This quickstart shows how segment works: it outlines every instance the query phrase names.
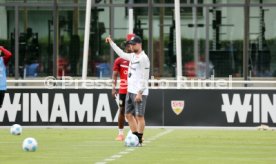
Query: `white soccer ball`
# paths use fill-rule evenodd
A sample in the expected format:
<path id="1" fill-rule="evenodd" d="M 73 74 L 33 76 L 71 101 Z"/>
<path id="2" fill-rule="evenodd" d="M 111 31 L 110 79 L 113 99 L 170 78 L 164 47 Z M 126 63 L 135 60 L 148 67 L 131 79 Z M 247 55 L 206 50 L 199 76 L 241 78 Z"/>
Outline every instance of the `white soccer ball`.
<path id="1" fill-rule="evenodd" d="M 139 140 L 137 136 L 133 134 L 128 134 L 125 139 L 125 146 L 130 147 L 137 147 L 139 143 Z"/>
<path id="2" fill-rule="evenodd" d="M 26 138 L 23 142 L 22 146 L 23 150 L 29 152 L 33 152 L 37 150 L 38 146 L 38 145 L 37 141 L 33 138 L 29 137 L 31 138 Z"/>
<path id="3" fill-rule="evenodd" d="M 14 135 L 20 135 L 22 132 L 22 128 L 19 124 L 15 124 L 13 125 L 12 125 L 10 129 L 10 133 Z"/>

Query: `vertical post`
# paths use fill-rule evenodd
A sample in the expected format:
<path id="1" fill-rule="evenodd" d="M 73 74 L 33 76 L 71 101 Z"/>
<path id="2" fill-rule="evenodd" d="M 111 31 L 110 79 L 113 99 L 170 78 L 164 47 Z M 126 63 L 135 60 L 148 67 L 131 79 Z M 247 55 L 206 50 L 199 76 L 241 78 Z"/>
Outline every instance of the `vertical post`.
<path id="1" fill-rule="evenodd" d="M 260 18 L 259 25 L 259 34 L 258 45 L 258 49 L 259 51 L 263 51 L 263 44 L 265 35 L 264 30 L 265 29 L 264 24 L 264 11 L 262 6 L 260 6 L 259 11 L 259 18 L 260 16 L 259 20 Z M 261 3 L 259 4 L 263 4 L 263 0 L 258 1 Z"/>
<path id="2" fill-rule="evenodd" d="M 154 68 L 153 61 L 154 63 L 153 52 L 152 44 L 153 42 L 153 29 L 152 31 L 153 25 L 153 13 L 152 6 L 153 8 L 152 0 L 148 0 L 148 20 L 149 28 L 148 26 L 149 31 L 148 29 L 149 34 L 148 39 L 148 54 L 150 57 L 150 72 L 152 76 L 154 72 Z"/>
<path id="3" fill-rule="evenodd" d="M 93 0 L 87 0 L 86 3 L 86 10 L 85 27 L 84 44 L 83 56 L 83 60 L 82 75 L 82 80 L 86 80 L 87 76 L 87 72 L 88 58 L 89 43 L 90 33 L 90 27 L 91 11 L 91 5 L 92 7 L 91 1 Z"/>
<path id="4" fill-rule="evenodd" d="M 199 53 L 198 38 L 198 27 L 197 23 L 198 25 L 197 14 L 197 8 L 195 5 L 193 8 L 193 16 L 194 32 L 194 55 L 195 71 L 197 77 L 198 73 L 198 67 Z M 197 0 L 194 0 L 194 4 L 197 5 Z"/>
<path id="5" fill-rule="evenodd" d="M 114 18 L 114 6 L 112 6 L 112 0 L 110 2 L 111 6 L 110 7 L 109 19 L 110 23 L 109 21 L 110 25 L 110 33 L 111 37 L 115 38 L 114 37 L 114 21 L 115 23 Z M 110 61 L 111 66 L 114 61 L 114 52 L 112 48 L 110 46 L 110 54 L 111 56 Z M 112 74 L 111 75 L 112 77 Z"/>
<path id="6" fill-rule="evenodd" d="M 28 11 L 27 7 L 24 7 L 24 32 L 27 32 L 28 24 Z M 24 0 L 24 3 L 27 4 L 27 0 Z"/>
<path id="7" fill-rule="evenodd" d="M 19 15 L 19 9 L 17 5 L 15 7 L 15 30 L 14 35 L 15 41 L 14 46 L 15 44 L 15 53 L 14 51 L 15 55 L 15 79 L 19 79 L 19 17 L 18 19 Z"/>
<path id="8" fill-rule="evenodd" d="M 129 35 L 131 33 L 133 33 L 133 19 L 134 21 L 133 12 L 133 7 L 129 7 L 128 10 L 128 31 Z M 129 4 L 133 4 L 133 0 L 129 0 L 128 4 L 129 2 Z"/>
<path id="9" fill-rule="evenodd" d="M 212 50 L 217 50 L 217 34 L 216 30 L 217 32 L 216 28 L 218 28 L 217 27 L 213 28 L 213 34 L 212 38 L 213 36 Z M 212 10 L 213 24 L 217 21 L 216 14 L 216 9 L 218 8 L 214 7 L 213 6 Z M 213 4 L 215 4 L 218 2 L 215 0 L 213 0 Z"/>
<path id="10" fill-rule="evenodd" d="M 177 69 L 176 71 L 177 80 L 180 80 L 182 76 L 182 60 L 181 43 L 181 33 L 180 16 L 180 2 L 179 0 L 175 0 L 174 4 L 175 12 L 174 10 L 175 14 L 175 24 L 176 36 L 175 34 L 176 42 L 176 58 L 177 66 L 176 64 Z"/>
<path id="11" fill-rule="evenodd" d="M 248 57 L 249 41 L 249 29 L 250 31 L 249 24 L 250 8 L 250 0 L 245 0 L 244 9 L 244 34 L 243 51 L 243 74 L 244 80 L 248 80 Z"/>
<path id="12" fill-rule="evenodd" d="M 205 75 L 206 73 L 206 79 L 209 78 L 209 71 L 210 73 L 209 66 L 209 62 L 210 64 L 209 57 L 209 7 L 206 7 L 205 10 L 205 34 L 206 32 L 205 41 L 205 61 L 206 67 L 205 65 L 206 70 Z"/>
<path id="13" fill-rule="evenodd" d="M 160 46 L 159 53 L 157 58 L 159 58 L 159 65 L 158 63 L 159 67 L 159 75 L 162 76 L 163 74 L 164 57 L 164 22 L 165 8 L 163 7 L 160 8 L 159 19 L 160 24 L 159 28 L 160 26 L 159 34 L 160 38 L 159 36 L 159 42 Z M 164 3 L 164 0 L 162 0 L 159 2 Z"/>
<path id="14" fill-rule="evenodd" d="M 79 7 L 74 7 L 73 14 L 73 35 L 78 35 L 79 21 Z M 79 0 L 74 0 L 74 3 L 77 4 L 79 3 Z"/>
<path id="15" fill-rule="evenodd" d="M 54 37 L 53 38 L 53 76 L 56 77 L 57 77 L 58 73 L 57 75 L 57 64 L 58 66 L 57 60 L 58 62 L 59 48 L 59 20 L 58 16 L 59 17 L 58 11 L 57 0 L 53 0 L 53 28 L 54 26 L 53 33 Z"/>

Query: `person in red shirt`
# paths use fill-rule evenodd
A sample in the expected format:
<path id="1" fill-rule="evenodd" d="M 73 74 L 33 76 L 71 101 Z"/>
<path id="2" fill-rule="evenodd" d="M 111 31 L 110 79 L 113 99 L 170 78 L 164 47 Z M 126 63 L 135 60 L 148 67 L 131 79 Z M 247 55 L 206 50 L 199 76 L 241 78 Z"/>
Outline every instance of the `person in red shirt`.
<path id="1" fill-rule="evenodd" d="M 119 108 L 118 125 L 119 133 L 117 137 L 116 138 L 117 141 L 124 141 L 124 133 L 125 113 L 125 100 L 127 92 L 127 83 L 128 71 L 129 61 L 126 60 L 120 57 L 118 57 L 114 62 L 113 69 L 113 73 L 112 77 L 113 81 L 112 95 L 115 99 L 117 94 L 116 88 L 117 80 L 118 75 L 120 75 L 120 79 L 119 96 Z M 125 51 L 125 52 L 130 53 L 132 52 L 132 48 L 131 43 L 130 45 L 128 41 L 136 34 L 128 34 L 126 38 L 126 42 L 124 43 Z"/>
<path id="2" fill-rule="evenodd" d="M 6 66 L 8 63 L 12 55 L 11 52 L 6 49 L 2 46 L 0 46 L 0 108 L 1 110 L 4 98 L 5 92 L 7 88 L 6 79 Z"/>

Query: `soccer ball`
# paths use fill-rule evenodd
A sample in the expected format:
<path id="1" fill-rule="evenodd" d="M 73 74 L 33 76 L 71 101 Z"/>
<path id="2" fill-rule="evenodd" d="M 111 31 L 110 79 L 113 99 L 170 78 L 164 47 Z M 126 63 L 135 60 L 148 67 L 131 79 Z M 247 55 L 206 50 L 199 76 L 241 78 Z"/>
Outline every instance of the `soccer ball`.
<path id="1" fill-rule="evenodd" d="M 139 140 L 137 136 L 133 134 L 128 134 L 125 139 L 125 146 L 130 147 L 134 147 L 138 146 L 139 142 Z"/>
<path id="2" fill-rule="evenodd" d="M 15 124 L 13 125 L 12 125 L 10 129 L 10 133 L 14 135 L 20 135 L 22 132 L 22 128 L 19 124 Z"/>
<path id="3" fill-rule="evenodd" d="M 38 145 L 37 141 L 33 138 L 29 137 L 31 138 L 26 138 L 23 142 L 22 146 L 23 150 L 29 152 L 33 152 L 37 150 L 38 146 Z"/>
<path id="4" fill-rule="evenodd" d="M 127 134 L 128 137 L 130 135 L 134 133 L 130 130 L 129 130 Z"/>

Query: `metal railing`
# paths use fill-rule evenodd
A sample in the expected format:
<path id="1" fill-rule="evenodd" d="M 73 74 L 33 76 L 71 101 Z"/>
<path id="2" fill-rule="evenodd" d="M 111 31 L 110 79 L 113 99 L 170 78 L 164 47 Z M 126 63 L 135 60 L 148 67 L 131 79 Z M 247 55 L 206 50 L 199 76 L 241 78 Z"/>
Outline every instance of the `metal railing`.
<path id="1" fill-rule="evenodd" d="M 230 78 L 219 78 L 203 79 L 197 78 L 189 79 L 184 77 L 179 80 L 171 79 L 155 79 L 151 78 L 148 83 L 148 87 L 151 89 L 276 89 L 276 82 L 273 78 L 267 79 L 254 79 L 246 81 L 236 78 L 228 77 Z M 44 79 L 33 79 L 15 80 L 11 79 L 7 80 L 8 89 L 112 89 L 112 79 L 89 79 L 85 80 L 79 79 L 74 79 L 70 77 L 63 78 L 61 79 L 57 79 L 53 77 L 47 77 Z M 117 87 L 118 89 L 120 80 L 119 79 L 117 83 Z"/>

